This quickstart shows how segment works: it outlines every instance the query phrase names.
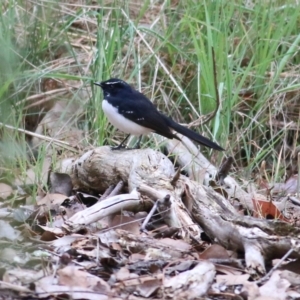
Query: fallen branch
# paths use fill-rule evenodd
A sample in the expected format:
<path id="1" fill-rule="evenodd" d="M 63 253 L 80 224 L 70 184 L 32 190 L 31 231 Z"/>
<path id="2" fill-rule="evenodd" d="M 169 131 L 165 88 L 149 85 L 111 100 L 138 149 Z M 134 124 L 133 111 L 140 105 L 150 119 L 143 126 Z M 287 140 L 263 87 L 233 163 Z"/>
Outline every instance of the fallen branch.
<path id="1" fill-rule="evenodd" d="M 121 180 L 128 184 L 128 191 L 132 192 L 138 189 L 143 199 L 149 198 L 153 200 L 163 199 L 170 194 L 171 209 L 172 213 L 168 215 L 167 224 L 181 229 L 181 234 L 183 238 L 193 237 L 198 239 L 202 229 L 214 241 L 229 249 L 245 251 L 246 265 L 251 272 L 265 273 L 264 260 L 283 256 L 291 247 L 291 237 L 297 240 L 297 235 L 300 231 L 287 223 L 276 221 L 270 221 L 239 215 L 229 201 L 209 187 L 182 175 L 174 182 L 175 170 L 170 160 L 160 152 L 149 149 L 122 151 L 113 151 L 108 147 L 101 147 L 86 153 L 73 163 L 71 175 L 78 189 L 85 190 L 91 189 L 100 193 L 105 191 L 110 185 L 115 185 Z M 211 179 L 216 172 L 216 168 L 208 162 L 198 153 L 192 162 L 197 162 L 196 166 L 191 166 L 191 162 L 183 167 L 190 172 L 197 170 L 197 173 L 201 173 L 204 180 L 207 176 Z M 235 189 L 238 193 L 231 192 L 231 196 L 240 197 L 247 195 L 247 199 L 240 198 L 240 201 L 250 205 L 251 196 L 240 188 L 233 179 L 226 177 L 225 182 L 232 185 L 226 191 Z M 177 162 L 181 163 L 192 157 L 187 158 L 186 151 L 184 156 L 179 154 L 183 152 L 182 146 L 169 143 L 168 148 L 173 144 L 173 153 L 177 150 Z M 101 214 L 98 207 L 99 216 L 111 214 L 110 206 L 114 207 L 113 212 L 121 209 L 114 200 L 109 206 L 101 207 Z M 187 189 L 189 200 L 192 204 L 191 213 L 184 205 L 182 199 L 186 194 Z M 72 217 L 69 221 L 79 220 L 86 223 L 86 216 L 82 217 Z M 300 253 L 296 249 L 291 257 L 300 257 Z M 134 203 L 140 202 L 137 195 Z M 206 165 L 205 169 L 201 169 L 204 163 Z M 88 218 L 95 214 L 94 211 Z M 92 219 L 96 221 L 96 217 Z"/>

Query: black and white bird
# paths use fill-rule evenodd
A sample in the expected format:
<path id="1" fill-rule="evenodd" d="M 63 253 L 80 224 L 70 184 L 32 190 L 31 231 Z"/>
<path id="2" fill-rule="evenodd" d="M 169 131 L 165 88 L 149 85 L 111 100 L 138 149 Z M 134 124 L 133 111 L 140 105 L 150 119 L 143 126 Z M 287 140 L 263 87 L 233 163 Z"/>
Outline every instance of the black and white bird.
<path id="1" fill-rule="evenodd" d="M 137 146 L 138 148 L 141 138 L 141 136 L 153 132 L 168 138 L 180 140 L 173 131 L 173 130 L 181 134 L 202 145 L 216 150 L 223 151 L 224 149 L 217 144 L 197 133 L 177 123 L 170 118 L 159 112 L 150 100 L 146 96 L 134 89 L 124 81 L 116 78 L 112 78 L 102 82 L 95 82 L 94 84 L 101 87 L 104 94 L 104 98 L 102 102 L 102 108 L 110 123 L 122 131 L 129 135 L 114 149 L 118 149 L 122 148 L 124 143 L 131 134 L 133 135 L 140 136 Z"/>

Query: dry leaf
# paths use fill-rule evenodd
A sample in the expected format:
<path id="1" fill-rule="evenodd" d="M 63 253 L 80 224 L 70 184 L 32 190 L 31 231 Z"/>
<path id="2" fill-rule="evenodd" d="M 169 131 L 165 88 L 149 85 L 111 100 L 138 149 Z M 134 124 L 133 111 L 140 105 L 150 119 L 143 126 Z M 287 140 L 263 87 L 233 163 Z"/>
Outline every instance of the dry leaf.
<path id="1" fill-rule="evenodd" d="M 117 281 L 123 281 L 129 279 L 130 279 L 130 273 L 128 269 L 129 268 L 123 267 L 121 268 L 120 268 L 118 272 L 115 274 Z"/>
<path id="2" fill-rule="evenodd" d="M 138 285 L 136 290 L 140 296 L 148 298 L 155 292 L 159 289 L 161 285 L 161 281 L 156 279 L 152 279 L 154 280 L 150 280 Z"/>
<path id="3" fill-rule="evenodd" d="M 227 285 L 239 285 L 243 284 L 248 281 L 248 280 L 250 276 L 249 274 L 237 275 L 229 274 L 231 275 L 217 275 L 216 277 L 216 281 L 217 283 L 221 283 Z"/>
<path id="4" fill-rule="evenodd" d="M 80 286 L 67 286 L 58 284 L 57 279 L 51 275 L 43 278 L 36 282 L 36 293 L 41 293 L 43 299 L 47 297 L 52 298 L 60 294 L 65 294 L 70 296 L 74 300 L 78 299 L 99 300 L 111 300 L 114 299 L 100 292 L 96 292 L 91 289 Z"/>
<path id="5" fill-rule="evenodd" d="M 11 186 L 4 183 L 0 183 L 0 199 L 6 200 L 9 197 L 13 194 L 13 190 Z"/>
<path id="6" fill-rule="evenodd" d="M 278 299 L 283 300 L 287 299 L 287 290 L 290 285 L 290 283 L 285 279 L 281 278 L 280 273 L 281 275 L 281 271 L 276 271 L 275 270 L 271 277 L 264 285 L 259 288 L 260 294 L 261 296 L 266 297 L 273 295 L 274 299 Z"/>
<path id="7" fill-rule="evenodd" d="M 140 225 L 138 221 L 136 221 L 136 219 L 132 217 L 121 215 L 115 215 L 112 221 L 109 225 L 109 227 L 113 227 L 113 228 L 117 227 L 120 229 L 126 230 L 134 234 L 139 235 L 140 235 Z"/>
<path id="8" fill-rule="evenodd" d="M 49 227 L 40 225 L 40 226 L 44 231 L 41 237 L 41 240 L 44 241 L 52 241 L 56 239 L 57 237 L 61 237 L 64 236 L 65 232 L 61 229 L 56 227 Z"/>
<path id="9" fill-rule="evenodd" d="M 284 271 L 281 271 L 280 276 L 281 278 L 285 279 L 294 286 L 300 286 L 300 275 L 291 271 L 286 270 L 282 270 Z M 299 269 L 298 270 L 299 272 Z"/>
<path id="10" fill-rule="evenodd" d="M 285 218 L 274 204 L 272 201 L 268 201 L 262 200 L 252 199 L 254 207 L 255 213 L 254 212 L 254 217 L 262 217 L 267 218 L 271 216 L 272 218 L 276 219 L 280 219 L 284 221 L 288 222 L 289 220 Z"/>
<path id="11" fill-rule="evenodd" d="M 44 198 L 40 199 L 37 203 L 39 205 L 45 205 L 50 208 L 50 209 L 61 205 L 68 197 L 62 194 L 54 194 L 48 193 Z"/>
<path id="12" fill-rule="evenodd" d="M 213 244 L 200 254 L 199 253 L 199 258 L 204 259 L 228 259 L 230 258 L 226 249 L 223 247 L 219 245 L 215 244 Z"/>
<path id="13" fill-rule="evenodd" d="M 70 175 L 64 173 L 52 172 L 50 175 L 50 187 L 51 185 L 50 193 L 53 194 L 61 194 L 66 196 L 70 196 L 72 192 L 73 188 L 72 181 Z"/>
<path id="14" fill-rule="evenodd" d="M 103 292 L 101 293 L 106 294 L 110 291 L 110 287 L 104 280 L 85 271 L 80 270 L 79 267 L 71 266 L 67 266 L 62 269 L 58 270 L 57 273 L 59 277 L 58 280 L 58 284 L 67 286 L 72 287 L 77 287 L 88 288 L 98 292 Z"/>
<path id="15" fill-rule="evenodd" d="M 177 240 L 169 238 L 165 238 L 158 241 L 158 244 L 160 244 L 164 246 L 169 246 L 175 249 L 182 251 L 189 251 L 191 249 L 191 245 L 187 243 L 182 240 Z"/>
<path id="16" fill-rule="evenodd" d="M 13 241 L 11 240 L 16 240 L 19 238 L 20 234 L 20 232 L 12 227 L 9 223 L 2 220 L 0 220 L 0 239 L 7 239 Z"/>

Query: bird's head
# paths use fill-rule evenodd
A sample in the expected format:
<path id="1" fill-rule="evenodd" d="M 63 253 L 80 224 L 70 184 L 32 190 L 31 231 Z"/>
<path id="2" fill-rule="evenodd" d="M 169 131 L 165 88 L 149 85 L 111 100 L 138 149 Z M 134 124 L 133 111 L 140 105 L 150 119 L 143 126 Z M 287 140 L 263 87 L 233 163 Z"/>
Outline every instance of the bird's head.
<path id="1" fill-rule="evenodd" d="M 118 94 L 120 92 L 131 92 L 132 90 L 131 86 L 124 81 L 120 79 L 115 78 L 111 78 L 111 79 L 101 82 L 94 82 L 94 84 L 99 86 L 101 87 L 103 91 L 105 96 L 114 95 Z"/>

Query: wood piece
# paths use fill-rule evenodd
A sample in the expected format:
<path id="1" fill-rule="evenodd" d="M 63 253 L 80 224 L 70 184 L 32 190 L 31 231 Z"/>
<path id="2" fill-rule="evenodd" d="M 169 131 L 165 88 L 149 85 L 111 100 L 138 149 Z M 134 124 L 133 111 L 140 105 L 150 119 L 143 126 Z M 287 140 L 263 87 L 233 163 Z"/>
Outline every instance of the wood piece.
<path id="1" fill-rule="evenodd" d="M 170 197 L 172 214 L 166 219 L 169 226 L 174 225 L 181 230 L 183 238 L 193 237 L 199 238 L 201 227 L 212 240 L 229 249 L 245 251 L 246 264 L 250 272 L 265 273 L 264 259 L 270 259 L 283 256 L 291 247 L 292 238 L 298 242 L 300 230 L 287 223 L 254 218 L 239 215 L 227 199 L 215 192 L 212 188 L 192 180 L 184 175 L 180 175 L 174 187 L 171 182 L 176 172 L 172 164 L 166 156 L 159 152 L 149 149 L 144 149 L 125 151 L 111 151 L 109 147 L 101 147 L 86 153 L 73 164 L 71 176 L 80 189 L 89 188 L 100 192 L 111 185 L 115 185 L 121 180 L 128 184 L 129 193 L 138 187 L 142 197 L 149 197 L 154 200 L 163 199 L 168 193 Z M 205 168 L 201 170 L 202 163 L 194 159 L 197 163 L 198 172 L 213 174 L 217 169 L 206 161 Z M 193 202 L 191 213 L 187 210 L 182 201 L 183 195 L 188 187 L 189 193 L 189 201 Z M 237 194 L 241 197 L 247 194 L 247 204 L 252 196 L 235 185 L 236 190 L 241 190 Z M 291 257 L 300 257 L 300 251 L 296 249 Z M 178 162 L 186 159 L 178 151 Z M 181 152 L 186 156 L 187 151 L 183 152 L 180 146 Z"/>

